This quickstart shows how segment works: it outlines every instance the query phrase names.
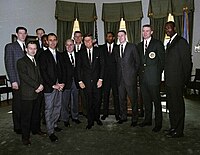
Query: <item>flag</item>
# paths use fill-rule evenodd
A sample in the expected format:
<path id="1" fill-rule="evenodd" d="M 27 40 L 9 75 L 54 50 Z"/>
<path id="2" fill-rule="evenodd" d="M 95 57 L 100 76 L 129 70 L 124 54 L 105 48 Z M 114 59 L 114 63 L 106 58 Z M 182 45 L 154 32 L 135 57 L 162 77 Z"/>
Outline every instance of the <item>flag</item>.
<path id="1" fill-rule="evenodd" d="M 188 15 L 187 8 L 183 10 L 183 38 L 185 38 L 189 44 L 189 28 Z"/>

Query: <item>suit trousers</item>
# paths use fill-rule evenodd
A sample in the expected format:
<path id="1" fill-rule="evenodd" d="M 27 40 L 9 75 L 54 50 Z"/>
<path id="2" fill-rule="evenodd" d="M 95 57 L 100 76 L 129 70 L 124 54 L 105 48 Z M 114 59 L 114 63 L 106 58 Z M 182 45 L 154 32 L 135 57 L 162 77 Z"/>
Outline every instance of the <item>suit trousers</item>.
<path id="1" fill-rule="evenodd" d="M 161 126 L 162 128 L 162 108 L 161 103 L 160 90 L 160 86 L 158 85 L 150 85 L 150 84 L 146 82 L 142 82 L 141 86 L 141 90 L 143 101 L 145 108 L 145 118 L 144 122 L 147 123 L 152 123 L 152 116 L 153 104 L 154 102 L 155 110 L 155 126 L 160 128 Z"/>
<path id="2" fill-rule="evenodd" d="M 13 94 L 12 109 L 12 113 L 14 128 L 14 130 L 21 130 L 21 115 L 20 117 L 21 113 L 20 115 L 21 111 L 21 91 L 19 90 L 15 90 L 13 89 L 12 95 Z"/>
<path id="3" fill-rule="evenodd" d="M 167 100 L 169 111 L 169 116 L 171 128 L 175 129 L 178 134 L 182 134 L 184 129 L 185 111 L 185 103 L 183 97 L 183 92 L 184 90 L 182 86 L 178 86 L 174 87 L 166 86 L 166 90 Z"/>
<path id="4" fill-rule="evenodd" d="M 37 99 L 33 100 L 22 100 L 21 105 L 21 119 L 22 135 L 22 139 L 25 139 L 30 138 L 30 132 L 31 130 L 34 134 L 35 133 L 39 131 L 40 131 L 40 105 Z"/>
<path id="5" fill-rule="evenodd" d="M 61 113 L 61 115 L 60 120 L 65 121 L 69 121 L 70 116 L 70 112 L 71 110 L 71 115 L 72 119 L 78 119 L 79 112 L 78 105 L 78 90 L 75 84 L 74 79 L 72 83 L 71 89 L 65 89 L 62 95 Z"/>
<path id="6" fill-rule="evenodd" d="M 57 122 L 59 118 L 61 109 L 62 96 L 62 92 L 54 89 L 53 92 L 49 93 L 44 93 L 45 101 L 45 112 L 46 124 L 48 135 L 52 135 L 50 134 L 54 133 L 54 128 L 57 127 Z"/>
<path id="7" fill-rule="evenodd" d="M 90 86 L 87 86 L 86 84 L 86 89 L 85 87 L 84 92 L 87 104 L 87 113 L 88 125 L 92 125 L 93 124 L 95 120 L 99 120 L 100 116 L 100 98 L 101 88 L 97 88 L 97 86 L 95 82 L 91 82 Z"/>
<path id="8" fill-rule="evenodd" d="M 106 78 L 103 82 L 103 115 L 108 116 L 109 112 L 109 107 L 110 93 L 112 88 L 112 92 L 114 103 L 115 116 L 117 116 L 118 118 L 119 114 L 119 100 L 118 91 L 117 84 L 116 80 L 114 80 L 111 78 Z"/>
<path id="9" fill-rule="evenodd" d="M 118 85 L 119 97 L 120 113 L 121 120 L 126 120 L 127 118 L 127 94 L 129 98 L 131 103 L 132 109 L 132 122 L 137 122 L 138 120 L 138 109 L 137 96 L 138 98 L 137 91 L 137 86 L 136 82 L 134 85 L 126 85 L 123 79 L 122 77 L 122 79 L 119 86 Z"/>

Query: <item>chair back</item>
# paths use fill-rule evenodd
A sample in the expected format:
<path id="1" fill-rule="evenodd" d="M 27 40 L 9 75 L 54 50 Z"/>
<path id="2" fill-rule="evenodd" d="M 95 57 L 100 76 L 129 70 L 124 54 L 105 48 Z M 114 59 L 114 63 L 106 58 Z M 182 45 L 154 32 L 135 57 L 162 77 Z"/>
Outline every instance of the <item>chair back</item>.
<path id="1" fill-rule="evenodd" d="M 200 69 L 196 69 L 195 77 L 195 81 L 200 81 Z"/>
<path id="2" fill-rule="evenodd" d="M 0 78 L 0 86 L 8 86 L 6 75 L 1 75 Z"/>

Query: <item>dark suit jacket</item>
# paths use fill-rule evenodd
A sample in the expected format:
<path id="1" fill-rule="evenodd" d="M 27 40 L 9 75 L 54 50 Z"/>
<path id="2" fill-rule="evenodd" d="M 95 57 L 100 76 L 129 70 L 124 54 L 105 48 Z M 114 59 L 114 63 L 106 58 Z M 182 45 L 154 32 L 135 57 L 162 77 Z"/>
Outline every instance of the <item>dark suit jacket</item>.
<path id="1" fill-rule="evenodd" d="M 20 83 L 19 76 L 17 70 L 17 63 L 18 59 L 22 58 L 25 55 L 24 52 L 21 47 L 19 43 L 16 41 L 17 42 L 10 43 L 5 46 L 5 58 L 4 56 L 5 62 L 5 66 L 8 76 L 9 79 L 11 83 L 16 82 L 19 84 Z"/>
<path id="2" fill-rule="evenodd" d="M 145 55 L 144 54 L 144 41 L 140 42 L 137 46 L 140 58 L 140 69 L 139 73 L 140 79 L 140 84 L 144 80 L 148 83 L 152 85 L 159 85 L 161 81 L 161 75 L 164 68 L 164 63 L 165 51 L 164 46 L 162 42 L 153 38 L 151 38 L 147 49 Z"/>
<path id="3" fill-rule="evenodd" d="M 140 60 L 138 52 L 136 47 L 135 44 L 129 43 L 127 43 L 125 48 L 124 51 L 124 57 L 122 58 L 120 58 L 120 51 L 119 46 L 117 46 L 114 48 L 116 63 L 117 61 L 117 76 L 118 86 L 123 78 L 125 82 L 125 84 L 130 86 L 131 85 L 135 85 L 137 81 L 137 76 L 140 65 Z"/>
<path id="4" fill-rule="evenodd" d="M 40 75 L 39 67 L 34 65 L 33 63 L 28 56 L 25 55 L 25 56 L 17 61 L 17 67 L 19 75 L 20 81 L 20 88 L 23 101 L 24 100 L 32 100 L 36 99 L 38 95 L 35 91 L 39 86 L 41 83 L 42 85 L 42 79 Z"/>
<path id="5" fill-rule="evenodd" d="M 104 73 L 104 60 L 102 55 L 100 51 L 97 47 L 93 47 L 93 56 L 92 60 L 93 60 L 91 65 L 90 65 L 88 57 L 87 50 L 85 49 L 79 52 L 77 67 L 78 73 L 78 81 L 83 81 L 87 88 L 91 86 L 91 81 L 96 84 L 99 79 L 103 79 Z"/>
<path id="6" fill-rule="evenodd" d="M 191 74 L 191 68 L 192 64 L 191 57 L 191 53 L 189 47 L 189 45 L 185 39 L 179 36 L 176 36 L 172 41 L 168 48 L 166 49 L 165 62 L 165 77 L 166 85 L 169 86 L 184 86 L 184 84 L 187 84 Z"/>
<path id="7" fill-rule="evenodd" d="M 113 46 L 112 52 L 110 55 L 108 52 L 107 43 L 104 44 L 100 46 L 99 47 L 101 51 L 104 58 L 104 80 L 109 77 L 111 77 L 108 75 L 113 75 L 112 78 L 114 75 L 115 79 L 112 80 L 116 80 L 117 72 L 117 66 L 115 58 L 114 51 L 115 46 L 117 46 L 115 43 Z"/>
<path id="8" fill-rule="evenodd" d="M 75 56 L 75 67 L 73 66 L 71 62 L 67 51 L 65 51 L 61 54 L 64 56 L 62 56 L 64 64 L 64 68 L 66 73 L 65 89 L 70 89 L 72 85 L 73 80 L 74 78 L 75 83 L 77 88 L 79 88 L 78 80 L 77 65 L 78 55 L 79 53 L 74 52 Z"/>
<path id="9" fill-rule="evenodd" d="M 44 93 L 51 93 L 53 90 L 52 86 L 56 84 L 57 82 L 60 83 L 64 83 L 65 81 L 64 68 L 63 62 L 61 56 L 63 55 L 57 51 L 56 52 L 57 63 L 56 63 L 52 54 L 50 50 L 48 49 L 41 53 L 41 54 L 39 58 L 39 63 L 42 79 L 43 77 Z"/>

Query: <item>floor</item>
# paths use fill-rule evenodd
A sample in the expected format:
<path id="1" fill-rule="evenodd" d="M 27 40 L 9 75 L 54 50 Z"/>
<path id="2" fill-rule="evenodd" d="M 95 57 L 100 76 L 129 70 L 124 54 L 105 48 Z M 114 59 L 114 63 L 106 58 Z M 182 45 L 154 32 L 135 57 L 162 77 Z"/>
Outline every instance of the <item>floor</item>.
<path id="1" fill-rule="evenodd" d="M 86 130 L 86 120 L 84 116 L 79 116 L 82 123 L 78 125 L 71 123 L 71 127 L 65 128 L 62 122 L 59 122 L 59 126 L 64 130 L 56 134 L 59 139 L 59 143 L 51 143 L 48 137 L 42 137 L 35 135 L 31 135 L 31 139 L 32 145 L 29 147 L 21 145 L 21 136 L 14 133 L 12 125 L 12 114 L 7 113 L 11 110 L 11 105 L 5 102 L 0 105 L 0 155 L 39 155 L 74 155 L 78 154 L 89 155 L 126 155 L 180 155 L 200 154 L 200 97 L 194 96 L 186 99 L 186 108 L 185 135 L 183 138 L 173 139 L 166 138 L 163 132 L 155 133 L 152 132 L 152 127 L 130 127 L 130 119 L 122 125 L 116 123 L 114 116 L 110 116 L 103 122 L 104 126 L 99 126 L 95 124 L 91 130 Z M 163 111 L 163 130 L 169 127 L 168 113 L 164 112 Z M 45 131 L 45 125 L 41 126 Z M 139 121 L 143 121 L 141 117 Z"/>

